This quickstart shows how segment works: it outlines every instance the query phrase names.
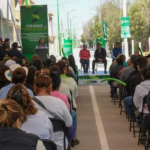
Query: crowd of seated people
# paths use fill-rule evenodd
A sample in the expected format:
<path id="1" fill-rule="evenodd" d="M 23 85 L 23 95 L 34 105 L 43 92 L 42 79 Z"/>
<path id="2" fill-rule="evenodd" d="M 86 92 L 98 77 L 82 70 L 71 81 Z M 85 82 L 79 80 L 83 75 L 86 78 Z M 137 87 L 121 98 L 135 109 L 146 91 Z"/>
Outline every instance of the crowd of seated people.
<path id="1" fill-rule="evenodd" d="M 6 149 L 10 149 L 14 150 L 21 149 L 25 149 L 26 146 L 30 147 L 34 147 L 38 150 L 45 150 L 44 144 L 41 141 L 45 139 L 53 141 L 56 145 L 58 150 L 64 150 L 63 131 L 54 132 L 54 128 L 50 118 L 59 119 L 65 122 L 66 128 L 66 149 L 68 149 L 72 146 L 73 147 L 80 143 L 77 137 L 77 113 L 76 115 L 77 108 L 76 99 L 78 95 L 77 76 L 77 71 L 75 65 L 73 56 L 68 60 L 67 58 L 63 58 L 63 60 L 57 61 L 54 55 L 50 56 L 50 58 L 44 61 L 41 61 L 38 55 L 34 54 L 32 58 L 32 62 L 31 64 L 28 58 L 21 57 L 9 57 L 7 54 L 0 63 L 0 128 L 1 126 L 0 135 L 0 139 L 3 138 L 3 140 L 0 140 L 0 148 L 2 145 Z M 19 135 L 23 136 L 20 142 Z M 28 144 L 24 145 L 25 139 Z M 68 64 L 70 60 L 72 67 Z M 10 132 L 11 136 L 8 136 Z M 8 143 L 6 146 L 6 140 Z"/>
<path id="2" fill-rule="evenodd" d="M 118 90 L 123 89 L 121 95 L 122 100 L 122 104 L 124 108 L 126 113 L 129 117 L 132 120 L 137 123 L 138 126 L 141 127 L 145 118 L 149 113 L 149 112 L 145 98 L 148 94 L 150 90 L 150 67 L 149 63 L 150 59 L 148 54 L 148 56 L 135 55 L 131 55 L 128 63 L 123 63 L 124 61 L 123 57 L 120 57 L 121 55 L 123 56 L 123 54 L 119 54 L 114 62 L 111 64 L 110 69 L 110 77 L 113 78 L 119 79 L 120 81 L 125 83 L 127 85 L 122 85 L 121 83 L 112 81 L 111 86 L 111 96 L 115 99 L 119 98 L 120 97 L 116 97 L 117 92 L 117 88 L 120 89 Z"/>

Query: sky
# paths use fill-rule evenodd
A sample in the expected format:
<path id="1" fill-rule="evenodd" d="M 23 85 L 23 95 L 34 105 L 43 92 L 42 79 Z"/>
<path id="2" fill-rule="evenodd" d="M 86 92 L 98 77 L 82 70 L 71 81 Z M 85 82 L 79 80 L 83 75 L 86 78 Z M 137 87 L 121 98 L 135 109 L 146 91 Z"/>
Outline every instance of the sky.
<path id="1" fill-rule="evenodd" d="M 76 31 L 77 37 L 80 39 L 83 29 L 83 25 L 87 23 L 86 22 L 96 14 L 96 5 L 100 4 L 98 0 L 59 0 L 59 6 L 60 22 L 61 25 L 61 19 L 63 23 L 63 33 L 66 29 L 67 31 L 67 12 L 71 12 L 70 11 L 75 9 L 75 11 L 74 11 L 69 14 L 69 17 L 70 19 L 74 17 L 76 18 L 72 19 L 72 24 L 74 27 Z M 53 22 L 54 32 L 57 32 L 58 30 L 57 22 L 58 24 L 57 17 L 57 0 L 35 0 L 36 4 L 47 4 L 48 6 L 48 10 L 54 14 L 53 18 Z"/>

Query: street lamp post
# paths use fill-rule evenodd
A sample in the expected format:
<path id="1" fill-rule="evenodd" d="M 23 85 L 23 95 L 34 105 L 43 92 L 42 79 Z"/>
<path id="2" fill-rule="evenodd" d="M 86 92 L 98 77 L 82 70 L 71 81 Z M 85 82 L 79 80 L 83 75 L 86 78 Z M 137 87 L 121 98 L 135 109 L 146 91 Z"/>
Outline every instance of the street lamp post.
<path id="1" fill-rule="evenodd" d="M 59 54 L 61 57 L 61 44 L 60 31 L 60 26 L 59 13 L 59 0 L 57 0 L 57 12 L 58 26 L 58 33 L 59 47 Z"/>
<path id="2" fill-rule="evenodd" d="M 76 18 L 78 16 L 76 16 L 70 19 L 70 34 L 72 38 L 72 27 L 71 26 L 72 20 Z"/>
<path id="3" fill-rule="evenodd" d="M 68 30 L 68 38 L 69 36 L 69 14 L 77 9 L 74 9 L 70 11 L 67 13 L 67 18 Z"/>

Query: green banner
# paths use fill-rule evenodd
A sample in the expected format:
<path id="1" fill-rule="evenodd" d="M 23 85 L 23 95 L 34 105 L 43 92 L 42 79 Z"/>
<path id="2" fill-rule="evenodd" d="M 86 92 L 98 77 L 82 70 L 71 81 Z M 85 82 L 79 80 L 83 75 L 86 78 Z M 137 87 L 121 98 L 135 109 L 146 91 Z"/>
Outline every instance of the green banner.
<path id="1" fill-rule="evenodd" d="M 22 43 L 23 49 L 22 51 L 24 56 L 27 57 L 31 61 L 32 56 L 35 54 L 35 50 L 36 46 L 38 43 L 40 38 L 42 38 L 46 41 L 45 42 L 47 45 L 47 47 L 49 42 L 48 35 L 48 16 L 47 5 L 34 5 L 30 6 L 21 6 L 21 25 Z"/>
<path id="2" fill-rule="evenodd" d="M 106 42 L 107 40 L 107 25 L 105 21 L 102 21 L 103 26 L 104 38 Z"/>
<path id="3" fill-rule="evenodd" d="M 121 17 L 121 38 L 130 38 L 131 37 L 130 32 L 130 17 Z"/>
<path id="4" fill-rule="evenodd" d="M 101 46 L 106 49 L 106 42 L 104 38 L 97 38 L 96 40 L 96 44 L 99 43 L 101 43 Z"/>
<path id="5" fill-rule="evenodd" d="M 64 56 L 67 57 L 68 57 L 68 56 L 73 54 L 72 44 L 72 40 L 70 39 L 64 39 L 63 52 Z"/>

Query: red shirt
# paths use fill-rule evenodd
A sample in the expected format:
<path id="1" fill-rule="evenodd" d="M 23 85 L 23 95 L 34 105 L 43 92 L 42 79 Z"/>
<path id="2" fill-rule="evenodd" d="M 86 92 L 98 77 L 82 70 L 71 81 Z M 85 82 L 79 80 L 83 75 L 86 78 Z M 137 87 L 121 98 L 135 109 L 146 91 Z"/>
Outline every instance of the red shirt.
<path id="1" fill-rule="evenodd" d="M 89 59 L 91 56 L 90 51 L 88 50 L 81 50 L 79 55 L 80 59 Z"/>

